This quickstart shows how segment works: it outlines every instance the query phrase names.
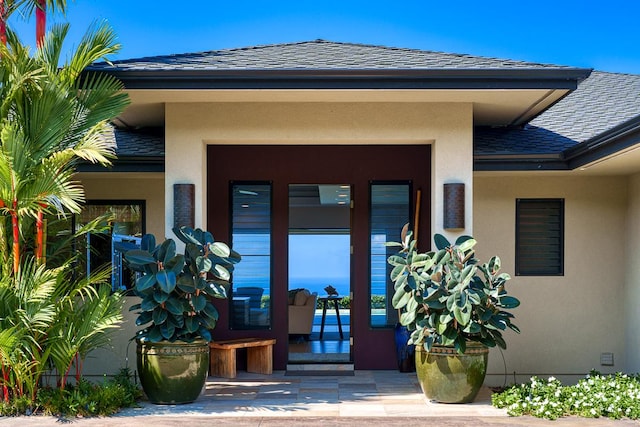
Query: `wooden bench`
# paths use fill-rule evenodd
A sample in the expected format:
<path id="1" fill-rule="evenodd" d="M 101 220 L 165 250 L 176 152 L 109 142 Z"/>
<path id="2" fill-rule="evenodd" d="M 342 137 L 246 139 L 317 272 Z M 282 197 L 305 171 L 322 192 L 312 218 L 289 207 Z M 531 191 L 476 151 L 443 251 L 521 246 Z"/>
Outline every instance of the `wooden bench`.
<path id="1" fill-rule="evenodd" d="M 273 346 L 277 340 L 274 339 L 243 338 L 238 339 L 210 342 L 210 375 L 227 378 L 236 378 L 236 350 L 240 348 L 247 348 L 247 372 L 266 374 L 272 374 L 273 370 Z"/>

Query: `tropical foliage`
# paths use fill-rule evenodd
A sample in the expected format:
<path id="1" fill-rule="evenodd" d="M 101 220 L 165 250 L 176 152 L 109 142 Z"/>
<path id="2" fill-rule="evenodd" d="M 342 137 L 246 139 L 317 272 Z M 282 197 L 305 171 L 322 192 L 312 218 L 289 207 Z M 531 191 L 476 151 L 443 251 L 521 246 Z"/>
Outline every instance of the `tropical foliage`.
<path id="1" fill-rule="evenodd" d="M 412 332 L 409 344 L 423 345 L 428 352 L 434 344 L 455 347 L 459 353 L 464 353 L 467 340 L 476 341 L 490 347 L 507 348 L 501 332 L 508 328 L 520 332 L 511 320 L 514 316 L 508 310 L 517 307 L 520 303 L 516 297 L 506 295 L 505 282 L 510 279 L 508 274 L 500 272 L 501 263 L 497 256 L 492 257 L 488 263 L 481 264 L 474 257 L 475 238 L 467 236 L 460 237 L 453 245 L 442 235 L 435 235 L 436 251 L 419 253 L 410 232 L 402 243 L 389 243 L 388 246 L 401 246 L 401 252 L 388 258 L 388 263 L 393 266 L 391 274 L 395 290 L 393 301 L 394 308 L 403 310 L 399 321 Z"/>
<path id="2" fill-rule="evenodd" d="M 136 339 L 157 342 L 165 340 L 172 342 L 177 340 L 191 342 L 199 338 L 211 342 L 211 330 L 215 328 L 218 318 L 218 311 L 209 299 L 214 298 L 226 298 L 226 290 L 235 264 L 241 261 L 240 255 L 231 249 L 224 243 L 215 241 L 211 233 L 203 230 L 182 227 L 173 229 L 174 233 L 185 246 L 184 254 L 176 254 L 176 242 L 172 239 L 167 239 L 161 245 L 156 245 L 155 237 L 150 234 L 143 236 L 140 250 L 132 250 L 125 253 L 125 259 L 131 269 L 142 273 L 136 282 L 134 290 L 136 295 L 141 298 L 141 303 L 132 306 L 130 310 L 138 310 L 138 317 L 136 321 L 137 326 L 149 325 L 136 334 Z"/>
<path id="3" fill-rule="evenodd" d="M 114 156 L 114 146 L 102 136 L 109 120 L 124 109 L 128 101 L 119 82 L 110 77 L 81 74 L 87 65 L 119 50 L 113 31 L 103 24 L 89 30 L 70 57 L 63 61 L 63 43 L 69 29 L 68 24 L 53 27 L 33 53 L 10 28 L 5 28 L 6 44 L 0 43 L 0 388 L 3 402 L 22 400 L 34 403 L 43 380 L 53 373 L 60 389 L 65 389 L 71 369 L 75 367 L 76 380 L 81 381 L 82 361 L 89 351 L 106 343 L 109 334 L 121 320 L 122 296 L 112 293 L 105 283 L 110 271 L 96 272 L 89 277 L 77 271 L 79 251 L 64 250 L 58 245 L 55 250 L 70 256 L 47 259 L 46 234 L 47 219 L 63 218 L 79 212 L 84 202 L 84 189 L 73 177 L 80 162 L 99 163 L 106 166 Z M 7 12 L 27 3 L 3 1 L 0 13 L 6 22 Z M 80 236 L 96 229 L 86 225 L 64 241 L 71 244 Z M 46 1 L 51 6 L 60 7 L 65 3 Z M 42 10 L 43 1 L 31 2 Z"/>

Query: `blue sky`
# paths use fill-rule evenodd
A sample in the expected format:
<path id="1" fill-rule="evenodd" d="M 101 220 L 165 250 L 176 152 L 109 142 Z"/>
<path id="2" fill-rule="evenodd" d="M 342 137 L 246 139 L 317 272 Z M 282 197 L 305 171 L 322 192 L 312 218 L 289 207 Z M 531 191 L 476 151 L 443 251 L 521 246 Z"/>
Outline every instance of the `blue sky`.
<path id="1" fill-rule="evenodd" d="M 69 11 L 66 17 L 51 17 L 49 22 L 67 20 L 72 23 L 72 40 L 77 39 L 92 21 L 106 19 L 116 30 L 123 48 L 115 60 L 153 55 L 191 52 L 318 39 L 423 49 L 594 68 L 605 71 L 640 74 L 640 33 L 637 20 L 640 15 L 640 0 L 596 0 L 478 1 L 348 1 L 276 1 L 196 1 L 106 0 L 68 0 Z M 13 24 L 23 35 L 23 40 L 32 44 L 34 23 L 15 18 Z"/>

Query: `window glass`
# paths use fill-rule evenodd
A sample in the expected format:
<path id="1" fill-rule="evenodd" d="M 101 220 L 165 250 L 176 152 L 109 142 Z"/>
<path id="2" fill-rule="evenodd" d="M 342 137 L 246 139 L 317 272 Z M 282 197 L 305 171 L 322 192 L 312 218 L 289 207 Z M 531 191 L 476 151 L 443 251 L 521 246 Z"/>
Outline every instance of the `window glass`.
<path id="1" fill-rule="evenodd" d="M 397 310 L 393 308 L 392 299 L 394 292 L 394 285 L 390 278 L 391 267 L 387 262 L 387 258 L 398 251 L 398 247 L 387 247 L 384 243 L 401 241 L 401 232 L 404 225 L 410 222 L 411 209 L 410 204 L 411 185 L 407 182 L 399 183 L 371 183 L 370 188 L 370 249 L 370 323 L 371 327 L 390 327 L 395 325 L 398 320 Z"/>
<path id="2" fill-rule="evenodd" d="M 516 275 L 541 276 L 563 275 L 564 241 L 564 199 L 516 199 Z"/>
<path id="3" fill-rule="evenodd" d="M 90 201 L 83 207 L 83 211 L 76 217 L 76 228 L 103 216 L 107 222 L 106 232 L 99 234 L 88 234 L 85 247 L 87 263 L 87 274 L 100 268 L 110 263 L 112 267 L 112 289 L 125 291 L 132 288 L 135 283 L 135 274 L 124 266 L 122 261 L 124 252 L 139 247 L 141 238 L 144 233 L 144 201 L 110 201 Z"/>
<path id="4" fill-rule="evenodd" d="M 270 327 L 271 321 L 271 303 L 270 298 L 272 289 L 271 256 L 271 185 L 267 183 L 233 183 L 231 188 L 232 224 L 232 248 L 242 255 L 242 262 L 236 265 L 233 273 L 231 297 L 230 324 L 233 329 L 261 329 Z"/>

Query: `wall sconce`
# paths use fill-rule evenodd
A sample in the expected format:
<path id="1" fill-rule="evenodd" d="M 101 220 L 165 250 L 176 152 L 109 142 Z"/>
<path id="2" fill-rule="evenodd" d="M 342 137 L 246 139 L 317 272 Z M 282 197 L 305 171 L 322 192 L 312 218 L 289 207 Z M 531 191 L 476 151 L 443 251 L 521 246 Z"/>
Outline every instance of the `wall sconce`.
<path id="1" fill-rule="evenodd" d="M 195 184 L 173 184 L 174 192 L 174 227 L 188 226 L 189 227 L 194 228 L 195 218 Z"/>
<path id="2" fill-rule="evenodd" d="M 465 187 L 464 183 L 449 183 L 444 185 L 444 202 L 443 229 L 461 229 L 465 228 Z"/>

